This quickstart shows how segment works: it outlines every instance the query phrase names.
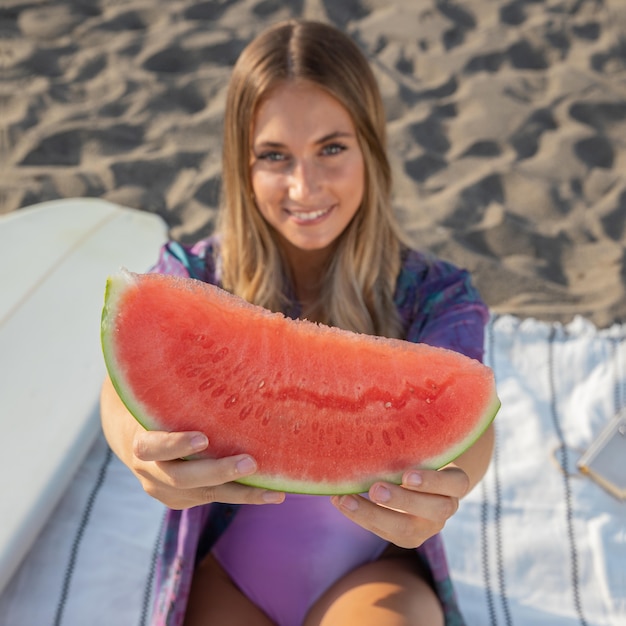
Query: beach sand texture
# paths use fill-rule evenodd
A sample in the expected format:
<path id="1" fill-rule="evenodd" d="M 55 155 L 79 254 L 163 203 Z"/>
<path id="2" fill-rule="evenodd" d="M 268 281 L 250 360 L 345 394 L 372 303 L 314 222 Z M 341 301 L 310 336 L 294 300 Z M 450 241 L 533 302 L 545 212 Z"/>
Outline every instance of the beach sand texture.
<path id="1" fill-rule="evenodd" d="M 484 297 L 495 312 L 565 321 L 580 313 L 601 327 L 626 317 L 626 3 L 622 0 L 181 0 L 3 0 L 0 19 L 0 212 L 6 213 L 37 202 L 65 197 L 97 196 L 164 216 L 174 237 L 186 242 L 211 232 L 219 197 L 222 106 L 231 66 L 246 43 L 264 27 L 281 19 L 301 16 L 329 21 L 350 33 L 368 54 L 381 85 L 389 121 L 389 144 L 396 184 L 394 201 L 404 226 L 418 245 L 471 270 Z"/>

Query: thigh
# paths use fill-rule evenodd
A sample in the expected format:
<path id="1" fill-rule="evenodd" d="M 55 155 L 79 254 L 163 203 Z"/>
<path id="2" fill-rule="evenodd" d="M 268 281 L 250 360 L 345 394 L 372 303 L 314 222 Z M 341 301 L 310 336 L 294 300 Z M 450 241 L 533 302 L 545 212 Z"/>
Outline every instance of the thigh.
<path id="1" fill-rule="evenodd" d="M 212 626 L 218 624 L 227 624 L 231 626 L 274 626 L 273 622 L 253 603 L 238 588 L 210 553 L 195 570 L 193 578 L 184 626 Z"/>
<path id="2" fill-rule="evenodd" d="M 314 605 L 307 616 L 303 626 L 345 626 L 345 624 L 357 624 L 364 626 L 443 626 L 444 622 L 443 611 L 438 598 L 428 579 L 427 573 L 421 570 L 413 553 L 406 553 L 401 556 L 394 556 L 385 557 L 356 569 L 334 584 Z"/>

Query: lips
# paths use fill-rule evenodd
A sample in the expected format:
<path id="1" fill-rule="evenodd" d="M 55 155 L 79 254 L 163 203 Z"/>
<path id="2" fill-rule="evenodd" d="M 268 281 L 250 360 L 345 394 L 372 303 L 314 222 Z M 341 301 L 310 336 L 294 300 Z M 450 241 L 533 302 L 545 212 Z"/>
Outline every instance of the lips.
<path id="1" fill-rule="evenodd" d="M 333 207 L 329 207 L 329 208 L 312 211 L 297 211 L 287 210 L 288 214 L 300 221 L 301 222 L 312 222 L 323 217 L 331 211 Z"/>

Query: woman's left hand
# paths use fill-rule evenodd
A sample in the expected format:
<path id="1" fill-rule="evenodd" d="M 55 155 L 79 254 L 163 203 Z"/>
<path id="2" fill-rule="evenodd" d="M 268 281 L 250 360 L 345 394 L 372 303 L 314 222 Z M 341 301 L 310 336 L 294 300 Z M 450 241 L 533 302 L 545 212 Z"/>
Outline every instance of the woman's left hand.
<path id="1" fill-rule="evenodd" d="M 442 530 L 447 520 L 457 511 L 460 499 L 470 490 L 470 480 L 466 472 L 453 464 L 441 470 L 411 470 L 404 473 L 401 486 L 377 481 L 369 490 L 369 499 L 359 495 L 333 496 L 330 500 L 341 512 L 354 522 L 396 545 L 403 548 L 416 548 L 429 538 Z"/>

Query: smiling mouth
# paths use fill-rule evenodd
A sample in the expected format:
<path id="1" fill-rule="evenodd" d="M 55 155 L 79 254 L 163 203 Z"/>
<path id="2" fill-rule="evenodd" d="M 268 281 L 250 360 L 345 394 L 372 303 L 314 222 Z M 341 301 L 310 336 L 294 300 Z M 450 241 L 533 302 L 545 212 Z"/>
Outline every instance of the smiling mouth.
<path id="1" fill-rule="evenodd" d="M 315 211 L 302 212 L 298 211 L 294 211 L 286 210 L 290 215 L 303 222 L 311 222 L 316 220 L 324 216 L 330 212 L 333 207 L 328 208 Z"/>

